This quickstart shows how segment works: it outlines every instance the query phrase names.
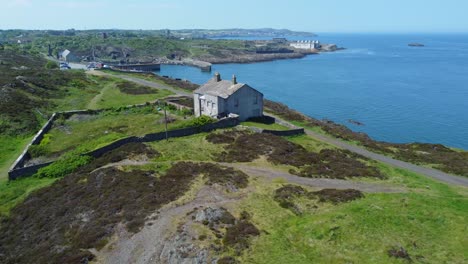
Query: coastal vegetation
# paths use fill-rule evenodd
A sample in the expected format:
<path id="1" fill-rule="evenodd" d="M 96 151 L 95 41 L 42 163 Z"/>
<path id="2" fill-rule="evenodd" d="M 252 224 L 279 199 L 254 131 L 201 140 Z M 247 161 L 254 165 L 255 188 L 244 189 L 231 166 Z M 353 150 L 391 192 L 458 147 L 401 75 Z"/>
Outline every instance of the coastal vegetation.
<path id="1" fill-rule="evenodd" d="M 105 250 L 119 223 L 123 223 L 127 231 L 132 233 L 145 232 L 148 222 L 158 225 L 157 219 L 151 216 L 157 209 L 162 210 L 164 205 L 204 188 L 222 188 L 226 194 L 242 197 L 232 200 L 223 218 L 210 218 L 208 213 L 201 214 L 199 208 L 192 214 L 188 211 L 186 221 L 184 212 L 179 217 L 186 227 L 200 215 L 207 215 L 191 232 L 202 232 L 191 243 L 196 247 L 213 244 L 220 246 L 218 250 L 209 252 L 220 259 L 250 263 L 284 263 L 288 259 L 298 263 L 346 261 L 397 263 L 395 250 L 404 250 L 413 261 L 458 262 L 464 258 L 463 239 L 464 220 L 467 216 L 466 192 L 403 170 L 363 160 L 358 161 L 378 168 L 383 177 L 364 177 L 365 181 L 400 188 L 397 193 L 367 193 L 354 189 L 339 190 L 287 184 L 287 180 L 272 181 L 250 172 L 227 166 L 241 164 L 255 167 L 257 160 L 268 160 L 258 168 L 284 171 L 277 162 L 288 161 L 287 157 L 318 156 L 333 169 L 333 161 L 328 154 L 321 158 L 321 151 L 307 151 L 300 145 L 292 142 L 306 142 L 305 139 L 270 137 L 248 149 L 247 154 L 257 148 L 271 150 L 259 154 L 246 163 L 229 162 L 218 165 L 215 161 L 241 137 L 251 138 L 246 146 L 258 140 L 250 131 L 225 130 L 146 144 L 133 144 L 125 145 L 79 168 L 74 172 L 58 179 L 34 177 L 11 182 L 11 184 L 43 181 L 42 186 L 52 185 L 30 194 L 25 203 L 19 203 L 2 222 L 2 252 L 15 252 L 11 245 L 26 244 L 15 239 L 26 232 L 33 238 L 20 252 L 7 256 L 7 260 L 20 263 L 27 262 L 45 248 L 64 248 L 59 251 L 50 251 L 43 258 L 60 261 L 89 260 L 97 257 L 86 249 Z M 39 243 L 41 236 L 38 230 L 48 229 L 49 239 Z M 339 161 L 344 165 L 354 166 L 354 160 L 346 159 Z M 339 151 L 322 146 L 338 157 Z M 291 152 L 290 156 L 284 157 L 283 148 Z M 2 208 L 13 208 L 12 200 Z M 340 174 L 352 176 L 351 170 Z M 349 254 L 332 254 L 331 252 L 349 252 Z M 310 165 L 321 162 L 309 160 Z M 34 217 L 24 218 L 33 212 Z M 184 233 L 176 230 L 175 235 Z M 52 217 L 53 221 L 43 222 Z"/>
<path id="2" fill-rule="evenodd" d="M 9 164 L 53 111 L 80 108 L 107 109 L 95 114 L 82 114 L 59 118 L 40 143 L 29 150 L 35 161 L 60 158 L 31 177 L 10 181 L 0 179 L 0 263 L 68 263 L 98 261 L 124 247 L 129 259 L 154 254 L 142 245 L 170 251 L 177 262 L 187 260 L 224 263 L 385 263 L 462 263 L 466 258 L 468 206 L 466 188 L 444 184 L 409 171 L 389 166 L 303 135 L 286 137 L 255 133 L 244 127 L 220 130 L 145 144 L 137 143 L 126 144 L 95 159 L 81 154 L 124 137 L 164 131 L 166 122 L 161 107 L 150 104 L 140 107 L 124 107 L 128 104 L 143 103 L 163 98 L 170 93 L 110 77 L 89 76 L 80 71 L 59 71 L 46 66 L 47 62 L 28 53 L 6 49 L 7 74 L 2 72 L 1 98 L 21 98 L 22 102 L 34 104 L 26 106 L 11 104 L 9 100 L 0 101 L 3 111 L 0 142 L 8 146 L 1 148 L 0 163 Z M 465 171 L 466 152 L 452 150 L 440 145 L 403 145 L 378 142 L 333 123 L 309 118 L 279 103 L 265 101 L 268 112 L 310 129 L 364 146 L 372 150 L 451 171 Z M 185 111 L 168 106 L 168 129 L 208 124 L 215 121 L 207 117 L 193 118 Z M 286 127 L 255 120 L 242 123 L 247 126 L 281 130 Z M 164 78 L 166 85 L 192 90 L 190 83 Z M 163 78 L 146 75 L 146 79 Z M 20 113 L 23 108 L 30 112 Z"/>
<path id="3" fill-rule="evenodd" d="M 374 140 L 364 133 L 359 132 L 355 132 L 343 125 L 338 124 L 328 120 L 319 120 L 302 114 L 280 103 L 266 100 L 265 105 L 267 111 L 291 121 L 295 121 L 297 124 L 331 136 L 337 138 L 347 141 L 356 143 L 363 146 L 372 151 L 388 155 L 401 160 L 423 165 L 430 166 L 443 171 L 468 177 L 468 152 L 461 150 L 455 150 L 439 144 L 419 143 L 413 143 L 401 144 L 378 141 Z"/>

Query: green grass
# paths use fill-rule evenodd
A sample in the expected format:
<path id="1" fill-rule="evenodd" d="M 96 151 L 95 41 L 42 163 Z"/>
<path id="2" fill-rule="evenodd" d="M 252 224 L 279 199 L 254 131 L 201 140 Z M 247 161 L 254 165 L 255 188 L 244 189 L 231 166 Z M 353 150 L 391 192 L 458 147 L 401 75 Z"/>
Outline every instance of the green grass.
<path id="1" fill-rule="evenodd" d="M 17 204 L 23 201 L 32 191 L 51 185 L 56 179 L 52 179 L 48 178 L 41 179 L 33 177 L 28 177 L 30 178 L 25 178 L 7 182 L 8 181 L 0 181 L 0 217 L 8 216 L 11 209 Z"/>
<path id="2" fill-rule="evenodd" d="M 8 136 L 4 135 L 0 135 L 0 183 L 8 178 L 8 171 L 11 166 L 16 159 L 21 153 L 26 146 L 30 141 L 32 137 L 25 137 L 27 138 Z"/>
<path id="3" fill-rule="evenodd" d="M 468 214 L 468 197 L 445 185 L 428 180 L 431 190 L 426 193 L 366 194 L 364 199 L 338 205 L 325 204 L 311 201 L 311 205 L 318 205 L 315 210 L 312 206 L 305 214 L 298 216 L 279 206 L 273 199 L 273 190 L 281 185 L 262 182 L 255 183 L 257 190 L 244 201 L 241 208 L 252 212 L 254 222 L 264 233 L 256 240 L 251 248 L 243 257 L 243 263 L 405 263 L 403 261 L 388 257 L 387 250 L 394 246 L 401 246 L 405 248 L 416 263 L 463 263 L 468 256 L 468 236 L 466 238 Z"/>
<path id="4" fill-rule="evenodd" d="M 218 144 L 213 144 L 205 140 L 206 133 L 198 134 L 186 137 L 176 138 L 172 138 L 167 141 L 165 140 L 149 143 L 152 147 L 162 154 L 157 160 L 158 161 L 213 161 L 212 157 L 218 153 L 222 152 L 222 147 Z"/>
<path id="5" fill-rule="evenodd" d="M 287 127 L 276 123 L 270 124 L 259 123 L 257 122 L 245 121 L 247 122 L 241 122 L 241 125 L 253 127 L 270 130 L 281 130 L 281 131 L 285 130 L 289 130 L 290 128 Z"/>
<path id="6" fill-rule="evenodd" d="M 321 141 L 315 139 L 309 136 L 305 135 L 300 135 L 296 136 L 292 136 L 286 137 L 288 140 L 292 142 L 300 145 L 307 149 L 308 151 L 315 152 L 319 152 L 323 149 L 332 149 L 336 148 L 336 147 Z"/>
<path id="7" fill-rule="evenodd" d="M 156 99 L 160 99 L 168 96 L 173 94 L 172 92 L 163 89 L 159 90 L 154 88 L 154 94 L 148 94 L 134 95 L 122 93 L 116 85 L 116 81 L 109 83 L 102 89 L 100 93 L 93 98 L 89 103 L 86 108 L 91 109 L 98 109 L 129 105 L 140 104 L 147 102 L 155 101 Z"/>
<path id="8" fill-rule="evenodd" d="M 178 91 L 185 92 L 186 94 L 187 90 L 177 86 L 166 83 L 158 78 L 155 74 L 149 73 L 132 73 L 115 71 L 113 70 L 104 69 L 102 70 L 98 70 L 103 72 L 117 77 L 118 78 L 123 76 L 124 78 L 125 76 L 129 77 L 141 79 L 155 83 L 160 85 L 163 86 L 169 87 Z"/>
<path id="9" fill-rule="evenodd" d="M 101 114 L 94 116 L 87 116 L 88 120 L 79 121 L 67 120 L 64 124 L 65 129 L 54 128 L 48 133 L 51 139 L 50 143 L 46 145 L 47 152 L 51 154 L 64 152 L 75 148 L 79 146 L 84 151 L 91 150 L 108 144 L 118 139 L 130 136 L 139 136 L 150 133 L 164 131 L 164 125 L 160 120 L 164 117 L 159 114 L 122 114 L 110 115 Z M 168 124 L 169 129 L 176 124 Z"/>

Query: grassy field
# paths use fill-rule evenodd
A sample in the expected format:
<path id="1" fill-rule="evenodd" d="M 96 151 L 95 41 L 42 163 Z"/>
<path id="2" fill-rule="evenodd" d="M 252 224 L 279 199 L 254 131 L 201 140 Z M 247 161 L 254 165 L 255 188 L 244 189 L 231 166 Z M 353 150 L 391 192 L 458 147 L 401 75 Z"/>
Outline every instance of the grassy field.
<path id="1" fill-rule="evenodd" d="M 285 130 L 289 130 L 290 128 L 287 127 L 276 123 L 270 124 L 258 123 L 260 122 L 244 121 L 246 122 L 241 122 L 241 125 L 253 127 L 270 130 L 281 130 L 281 131 Z"/>
<path id="2" fill-rule="evenodd" d="M 53 179 L 44 178 L 46 179 L 30 178 L 26 178 L 17 180 L 8 182 L 9 181 L 0 180 L 0 219 L 5 216 L 8 216 L 11 209 L 17 204 L 21 202 L 33 191 L 50 185 L 57 180 Z"/>
<path id="3" fill-rule="evenodd" d="M 213 156 L 222 151 L 221 146 L 210 143 L 206 141 L 205 137 L 208 133 L 202 133 L 186 137 L 178 138 L 172 138 L 167 141 L 166 140 L 150 143 L 151 146 L 161 153 L 161 157 L 156 160 L 160 162 L 163 161 L 213 161 Z"/>
<path id="4" fill-rule="evenodd" d="M 130 94 L 122 92 L 116 85 L 123 82 L 117 79 L 111 79 L 112 81 L 106 83 L 106 84 L 97 95 L 90 100 L 86 107 L 88 109 L 98 109 L 114 107 L 130 105 L 139 104 L 154 101 L 168 96 L 174 94 L 167 90 L 163 90 L 151 89 L 151 91 L 146 94 Z M 124 82 L 129 85 L 133 85 L 128 82 Z"/>
<path id="5" fill-rule="evenodd" d="M 304 197 L 293 201 L 302 209 L 302 214 L 295 214 L 289 209 L 281 207 L 274 197 L 275 190 L 285 185 L 287 181 L 278 179 L 271 182 L 259 177 L 250 177 L 250 186 L 246 197 L 228 206 L 236 215 L 243 211 L 250 213 L 252 222 L 260 231 L 261 235 L 253 239 L 250 246 L 240 257 L 241 263 L 405 263 L 410 261 L 389 256 L 389 250 L 404 248 L 413 263 L 463 263 L 468 257 L 468 238 L 464 235 L 468 229 L 468 190 L 464 188 L 452 187 L 411 172 L 375 162 L 371 162 L 386 175 L 387 179 L 367 178 L 359 178 L 359 181 L 369 182 L 401 188 L 401 193 L 365 193 L 363 198 L 344 203 L 334 204 Z M 159 153 L 150 163 L 142 166 L 128 166 L 124 171 L 143 170 L 160 170 L 165 171 L 177 161 L 197 161 L 210 162 L 224 150 L 224 144 L 212 144 L 206 140 L 207 132 L 191 136 L 166 140 L 147 144 Z M 28 178 L 10 183 L 0 183 L 0 215 L 5 216 L 14 205 L 23 200 L 30 191 L 54 183 L 53 179 Z M 304 147 L 309 151 L 316 152 L 331 147 L 304 135 L 285 138 Z M 93 127 L 99 131 L 97 121 L 109 122 L 104 126 L 112 126 L 115 116 L 87 120 L 83 127 Z M 250 166 L 268 167 L 272 169 L 280 169 L 261 158 L 262 162 L 250 162 Z M 145 132 L 145 127 L 131 129 L 132 133 Z M 100 144 L 96 141 L 90 141 L 90 145 Z M 311 191 L 317 190 L 309 187 L 303 187 Z M 66 134 L 59 140 L 66 140 Z M 90 130 L 82 134 L 91 133 L 95 133 Z M 149 120 L 141 119 L 144 124 Z"/>
<path id="6" fill-rule="evenodd" d="M 79 147 L 81 151 L 88 151 L 108 144 L 118 139 L 130 136 L 141 136 L 146 134 L 164 131 L 165 128 L 163 115 L 155 110 L 151 107 L 146 107 L 135 112 L 129 111 L 124 111 L 120 113 L 106 112 L 96 115 L 87 115 L 69 119 L 64 121 L 61 125 L 54 127 L 47 135 L 50 139 L 48 143 L 43 145 L 46 153 L 50 156 L 63 153 L 72 149 Z M 172 115 L 175 121 L 167 125 L 169 130 L 179 126 L 185 121 L 180 117 Z"/>
<path id="7" fill-rule="evenodd" d="M 8 178 L 8 170 L 12 164 L 21 153 L 31 139 L 30 137 L 24 137 L 26 138 L 21 137 L 5 136 L 0 136 L 0 182 L 2 182 Z"/>
<path id="8" fill-rule="evenodd" d="M 252 213 L 254 223 L 264 232 L 254 243 L 251 249 L 243 257 L 244 263 L 403 263 L 407 262 L 388 256 L 388 249 L 403 247 L 415 263 L 462 263 L 468 258 L 468 240 L 466 236 L 468 213 L 468 202 L 466 191 L 460 191 L 409 172 L 400 171 L 399 177 L 405 178 L 417 185 L 426 185 L 427 189 L 422 193 L 415 190 L 407 193 L 385 194 L 366 194 L 365 198 L 344 204 L 335 205 L 313 201 L 306 201 L 303 207 L 310 208 L 303 215 L 296 215 L 287 209 L 281 207 L 273 200 L 273 191 L 283 184 L 270 184 L 260 181 L 256 183 L 256 189 L 242 204 L 240 210 L 246 210 Z"/>

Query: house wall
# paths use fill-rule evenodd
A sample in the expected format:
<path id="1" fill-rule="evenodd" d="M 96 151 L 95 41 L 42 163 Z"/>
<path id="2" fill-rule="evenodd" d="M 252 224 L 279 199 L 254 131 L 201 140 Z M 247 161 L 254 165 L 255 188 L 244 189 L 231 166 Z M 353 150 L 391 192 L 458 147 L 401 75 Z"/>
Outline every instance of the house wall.
<path id="1" fill-rule="evenodd" d="M 200 106 L 199 97 L 202 95 L 195 93 L 193 94 L 194 102 L 194 114 L 196 117 L 200 116 Z"/>
<path id="2" fill-rule="evenodd" d="M 218 114 L 223 112 L 223 108 L 219 108 L 220 103 L 219 101 L 220 97 L 210 95 L 206 94 L 204 96 L 203 94 L 204 99 L 199 99 L 202 95 L 198 94 L 194 94 L 194 108 L 195 116 L 205 115 L 213 117 L 216 117 Z"/>
<path id="3" fill-rule="evenodd" d="M 239 115 L 239 120 L 244 121 L 252 117 L 263 116 L 263 94 L 250 87 L 246 85 L 230 96 L 226 101 L 225 110 L 229 113 L 233 113 Z"/>

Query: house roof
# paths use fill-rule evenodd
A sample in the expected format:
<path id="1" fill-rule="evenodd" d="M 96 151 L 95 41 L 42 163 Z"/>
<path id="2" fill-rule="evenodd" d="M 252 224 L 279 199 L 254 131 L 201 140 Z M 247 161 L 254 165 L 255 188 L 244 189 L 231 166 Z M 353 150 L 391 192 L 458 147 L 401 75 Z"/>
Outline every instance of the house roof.
<path id="1" fill-rule="evenodd" d="M 226 99 L 244 86 L 253 89 L 253 88 L 243 83 L 239 83 L 235 84 L 231 81 L 224 80 L 216 81 L 216 78 L 213 78 L 199 88 L 194 91 L 194 93 L 202 94 L 206 94 L 220 97 Z"/>

